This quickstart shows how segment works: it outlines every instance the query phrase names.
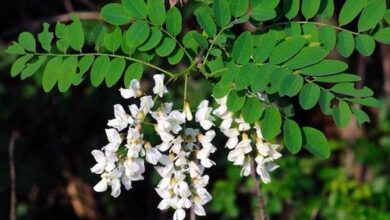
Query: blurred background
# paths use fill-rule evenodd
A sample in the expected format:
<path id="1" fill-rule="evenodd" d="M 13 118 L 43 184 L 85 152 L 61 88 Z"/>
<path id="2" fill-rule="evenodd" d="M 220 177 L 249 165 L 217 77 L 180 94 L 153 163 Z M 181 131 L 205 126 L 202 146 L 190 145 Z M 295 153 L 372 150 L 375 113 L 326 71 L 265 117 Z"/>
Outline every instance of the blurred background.
<path id="1" fill-rule="evenodd" d="M 24 81 L 9 76 L 10 66 L 14 58 L 4 54 L 4 50 L 22 31 L 41 32 L 41 22 L 55 23 L 58 19 L 67 21 L 73 11 L 86 12 L 82 18 L 87 33 L 97 24 L 96 13 L 109 0 L 0 0 L 0 219 L 9 219 L 12 191 L 16 198 L 15 209 L 16 219 L 171 219 L 171 212 L 160 212 L 157 208 L 160 199 L 154 190 L 159 178 L 150 166 L 145 175 L 146 181 L 133 183 L 134 188 L 115 199 L 107 193 L 96 194 L 91 187 L 98 182 L 99 177 L 90 173 L 90 168 L 95 164 L 90 150 L 103 147 L 107 143 L 104 131 L 107 120 L 113 116 L 113 105 L 117 103 L 128 104 L 122 101 L 117 90 L 121 85 L 108 89 L 103 86 L 95 89 L 86 82 L 63 95 L 56 91 L 45 94 L 40 84 L 41 73 Z M 297 120 L 303 125 L 310 125 L 323 130 L 329 138 L 332 150 L 331 160 L 319 161 L 303 150 L 296 157 L 283 150 L 284 157 L 278 162 L 281 167 L 272 174 L 272 184 L 260 185 L 267 203 L 267 212 L 272 219 L 363 219 L 390 219 L 390 48 L 381 44 L 371 58 L 365 58 L 355 53 L 348 61 L 351 71 L 362 76 L 364 84 L 372 88 L 382 101 L 381 109 L 369 109 L 373 122 L 359 129 L 353 121 L 345 130 L 336 129 L 332 119 L 322 115 L 318 108 L 304 113 L 297 108 Z M 218 164 L 207 172 L 211 177 L 209 188 L 214 198 L 207 208 L 208 216 L 200 219 L 252 219 L 258 208 L 252 179 L 244 179 L 239 176 L 240 168 L 232 166 L 226 159 L 227 153 L 224 149 L 224 139 L 218 139 L 215 143 L 220 150 L 212 157 Z M 194 78 L 190 83 L 190 99 L 195 105 L 210 94 L 208 83 Z M 187 25 L 193 25 L 192 10 L 195 2 L 190 1 L 183 12 Z M 171 98 L 181 100 L 182 82 L 178 81 L 172 88 Z M 244 24 L 235 31 L 250 30 L 250 26 Z M 151 74 L 150 70 L 144 77 L 146 87 Z M 342 59 L 334 52 L 333 58 Z M 205 91 L 202 95 L 198 91 Z"/>

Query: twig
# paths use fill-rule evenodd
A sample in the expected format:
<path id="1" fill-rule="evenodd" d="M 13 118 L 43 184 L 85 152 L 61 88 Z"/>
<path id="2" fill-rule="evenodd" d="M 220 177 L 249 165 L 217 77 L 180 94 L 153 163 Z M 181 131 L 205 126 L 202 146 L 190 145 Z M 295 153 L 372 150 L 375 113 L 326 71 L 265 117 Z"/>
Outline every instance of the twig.
<path id="1" fill-rule="evenodd" d="M 251 175 L 255 183 L 255 187 L 256 195 L 259 201 L 258 202 L 258 210 L 259 208 L 256 218 L 256 220 L 264 220 L 266 219 L 266 215 L 265 204 L 264 198 L 260 190 L 260 183 L 256 174 L 256 165 L 254 160 L 251 164 Z"/>
<path id="2" fill-rule="evenodd" d="M 74 12 L 74 8 L 72 3 L 71 0 L 64 0 L 64 6 L 66 10 L 68 13 L 72 13 Z"/>
<path id="3" fill-rule="evenodd" d="M 196 220 L 195 207 L 194 205 L 193 205 L 190 210 L 190 220 Z"/>
<path id="4" fill-rule="evenodd" d="M 14 154 L 15 142 L 19 137 L 19 132 L 17 131 L 13 131 L 11 135 L 11 136 L 9 144 L 9 157 L 10 177 L 11 186 L 10 205 L 10 209 L 9 220 L 16 220 L 16 174 L 14 162 Z"/>

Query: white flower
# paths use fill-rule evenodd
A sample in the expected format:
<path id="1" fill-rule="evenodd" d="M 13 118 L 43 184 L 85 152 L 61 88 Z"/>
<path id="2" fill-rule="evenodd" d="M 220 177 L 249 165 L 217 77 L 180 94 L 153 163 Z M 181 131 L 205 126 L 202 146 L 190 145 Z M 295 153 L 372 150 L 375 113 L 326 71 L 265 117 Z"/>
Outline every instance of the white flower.
<path id="1" fill-rule="evenodd" d="M 154 104 L 153 100 L 151 96 L 143 96 L 142 98 L 141 96 L 140 103 L 140 110 L 144 112 L 145 115 L 149 113 L 151 109 L 154 105 Z"/>
<path id="2" fill-rule="evenodd" d="M 242 167 L 242 169 L 240 173 L 240 176 L 249 176 L 251 172 L 251 160 L 248 158 L 246 158 Z"/>
<path id="3" fill-rule="evenodd" d="M 173 219 L 174 220 L 183 220 L 185 218 L 186 214 L 184 210 L 185 209 L 178 209 L 174 212 Z"/>
<path id="4" fill-rule="evenodd" d="M 153 89 L 153 93 L 158 95 L 159 97 L 163 97 L 164 94 L 168 93 L 168 91 L 164 84 L 164 75 L 162 74 L 157 74 L 153 76 L 155 84 L 154 88 Z"/>
<path id="5" fill-rule="evenodd" d="M 148 141 L 144 146 L 145 147 L 146 155 L 146 161 L 154 165 L 156 165 L 160 159 L 161 159 L 162 155 L 156 148 L 151 147 L 151 145 Z"/>
<path id="6" fill-rule="evenodd" d="M 267 183 L 271 182 L 269 172 L 271 172 L 279 167 L 276 163 L 275 164 L 271 158 L 264 158 L 264 157 L 260 155 L 256 157 L 255 160 L 257 164 L 256 171 L 258 175 L 260 175 L 262 181 L 267 184 Z"/>
<path id="7" fill-rule="evenodd" d="M 233 149 L 235 150 L 230 151 L 228 155 L 228 160 L 234 162 L 234 165 L 243 165 L 244 163 L 245 158 L 245 154 L 247 154 L 252 151 L 252 149 L 251 144 L 250 146 L 251 140 L 249 139 L 245 139 L 238 143 L 238 145 Z"/>
<path id="8" fill-rule="evenodd" d="M 201 216 L 205 216 L 206 214 L 204 209 L 203 206 L 204 205 L 211 201 L 212 197 L 207 191 L 205 188 L 197 188 L 196 191 L 196 195 L 194 199 L 195 206 L 195 210 L 196 215 Z"/>
<path id="9" fill-rule="evenodd" d="M 120 104 L 116 104 L 115 106 L 114 104 L 114 111 L 115 119 L 109 120 L 107 124 L 109 126 L 115 128 L 119 131 L 121 131 L 126 128 L 129 124 L 133 124 L 134 121 L 132 117 L 128 115 Z"/>
<path id="10" fill-rule="evenodd" d="M 199 105 L 196 112 L 195 117 L 196 122 L 199 122 L 202 128 L 206 130 L 208 130 L 214 125 L 213 120 L 214 122 L 214 117 L 211 116 L 212 108 L 207 105 L 209 105 L 209 101 L 207 100 L 203 100 Z"/>
<path id="11" fill-rule="evenodd" d="M 98 174 L 102 174 L 105 171 L 110 171 L 114 169 L 115 167 L 115 163 L 118 159 L 116 156 L 116 154 L 108 151 L 105 153 L 99 150 L 94 150 L 93 149 L 92 154 L 97 163 L 94 167 L 91 168 L 91 172 Z"/>
<path id="12" fill-rule="evenodd" d="M 188 121 L 192 121 L 193 117 L 190 106 L 188 102 L 185 102 L 184 107 L 183 114 L 184 112 L 185 117 L 187 120 Z"/>
<path id="13" fill-rule="evenodd" d="M 130 82 L 130 85 L 128 89 L 126 89 L 120 88 L 120 92 L 123 98 L 127 99 L 131 98 L 135 98 L 140 96 L 142 92 L 140 90 L 140 84 L 138 80 L 134 79 Z"/>
<path id="14" fill-rule="evenodd" d="M 120 135 L 116 129 L 107 129 L 105 130 L 107 138 L 109 142 L 104 148 L 104 149 L 108 151 L 115 152 L 117 151 L 122 142 L 122 139 Z"/>

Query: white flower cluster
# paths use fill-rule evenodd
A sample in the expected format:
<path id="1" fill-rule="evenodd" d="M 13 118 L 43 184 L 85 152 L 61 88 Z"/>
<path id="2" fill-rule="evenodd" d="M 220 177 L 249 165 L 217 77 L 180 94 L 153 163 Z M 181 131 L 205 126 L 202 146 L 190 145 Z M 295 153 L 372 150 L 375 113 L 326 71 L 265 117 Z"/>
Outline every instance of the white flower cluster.
<path id="1" fill-rule="evenodd" d="M 260 125 L 257 123 L 252 126 L 244 121 L 243 117 L 237 118 L 234 117 L 233 113 L 229 111 L 226 104 L 227 102 L 227 97 L 224 97 L 216 100 L 219 105 L 218 108 L 213 111 L 213 114 L 222 120 L 220 127 L 221 132 L 225 134 L 228 138 L 226 145 L 227 148 L 231 150 L 228 155 L 228 160 L 232 162 L 235 165 L 242 166 L 241 176 L 249 176 L 252 170 L 253 156 L 255 159 L 256 167 L 256 171 L 264 183 L 268 183 L 271 181 L 269 173 L 278 168 L 279 166 L 274 162 L 283 155 L 277 151 L 282 147 L 279 145 L 270 143 L 265 141 L 261 133 Z M 256 150 L 253 154 L 253 143 L 256 147 Z"/>
<path id="2" fill-rule="evenodd" d="M 172 110 L 173 103 L 163 103 L 154 111 L 155 104 L 152 97 L 142 94 L 139 80 L 133 80 L 128 89 L 120 89 L 121 96 L 126 99 L 134 98 L 135 101 L 139 101 L 139 105 L 133 104 L 129 106 L 130 115 L 126 112 L 122 106 L 118 104 L 114 106 L 114 119 L 108 121 L 109 129 L 106 129 L 107 138 L 109 143 L 100 150 L 91 151 L 97 163 L 91 170 L 94 173 L 101 175 L 101 180 L 93 189 L 98 192 L 106 191 L 110 186 L 112 191 L 111 195 L 115 197 L 120 196 L 122 183 L 128 191 L 133 181 L 143 180 L 143 174 L 145 170 L 144 160 L 153 165 L 162 179 L 155 190 L 162 199 L 158 207 L 161 211 L 170 208 L 175 209 L 173 220 L 181 220 L 185 218 L 187 209 L 193 207 L 196 214 L 200 216 L 206 215 L 203 206 L 211 201 L 211 196 L 206 189 L 209 181 L 209 176 L 204 174 L 205 168 L 209 168 L 215 164 L 209 156 L 216 151 L 216 147 L 211 143 L 216 134 L 212 129 L 215 119 L 212 115 L 212 110 L 207 100 L 202 101 L 198 107 L 194 118 L 188 103 L 185 103 L 183 111 Z M 142 129 L 148 119 L 153 119 L 157 123 L 153 124 L 156 132 L 160 137 L 162 142 L 154 147 L 143 138 Z M 152 92 L 161 98 L 168 92 L 164 84 L 164 75 L 154 75 L 155 85 Z M 203 130 L 186 127 L 187 123 L 198 123 Z"/>

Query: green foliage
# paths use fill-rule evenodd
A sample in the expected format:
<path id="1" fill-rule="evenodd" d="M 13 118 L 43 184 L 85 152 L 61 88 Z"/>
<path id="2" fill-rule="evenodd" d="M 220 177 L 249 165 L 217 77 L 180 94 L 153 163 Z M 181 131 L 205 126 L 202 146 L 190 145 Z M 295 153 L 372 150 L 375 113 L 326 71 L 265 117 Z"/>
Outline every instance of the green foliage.
<path id="1" fill-rule="evenodd" d="M 181 7 L 166 8 L 163 0 L 124 0 L 119 3 L 109 3 L 102 8 L 101 16 L 106 23 L 97 26 L 89 33 L 85 33 L 83 23 L 74 15 L 70 24 L 57 22 L 53 31 L 47 23 L 36 38 L 31 33 L 25 32 L 20 34 L 18 40 L 8 47 L 7 52 L 18 57 L 11 68 L 11 76 L 15 77 L 21 75 L 22 80 L 43 71 L 42 84 L 45 91 L 51 91 L 57 83 L 59 91 L 63 92 L 88 80 L 96 87 L 105 82 L 106 86 L 113 87 L 122 79 L 125 86 L 129 86 L 132 79 L 140 79 L 149 69 L 166 74 L 170 81 L 186 75 L 200 74 L 211 83 L 214 97 L 219 98 L 227 96 L 228 109 L 238 115 L 242 115 L 245 121 L 249 123 L 260 122 L 265 140 L 271 140 L 277 137 L 282 131 L 285 144 L 291 153 L 297 153 L 302 145 L 315 155 L 326 159 L 329 155 L 329 146 L 316 143 L 324 140 L 324 136 L 316 130 L 309 128 L 301 129 L 299 125 L 290 118 L 294 116 L 294 97 L 298 98 L 300 107 L 304 110 L 312 109 L 318 104 L 324 114 L 333 116 L 335 123 L 343 128 L 354 114 L 359 124 L 370 121 L 365 112 L 352 106 L 358 104 L 370 107 L 378 107 L 378 101 L 373 97 L 373 93 L 369 88 L 355 89 L 355 83 L 361 81 L 360 77 L 346 72 L 349 66 L 346 62 L 328 59 L 328 55 L 335 49 L 344 57 L 350 57 L 355 49 L 364 56 L 370 56 L 375 50 L 376 42 L 390 43 L 390 32 L 387 26 L 389 12 L 384 1 L 347 0 L 343 5 L 338 19 L 339 25 L 334 25 L 328 20 L 334 17 L 335 5 L 333 0 L 282 0 L 258 1 L 218 0 L 196 4 L 194 10 L 196 26 L 184 33 Z M 256 32 L 247 31 L 240 33 L 231 30 L 246 22 L 256 26 Z M 86 38 L 92 36 L 93 49 L 86 44 Z M 168 69 L 160 68 L 160 63 L 167 63 Z M 300 12 L 306 20 L 300 21 L 298 16 Z M 259 99 L 260 94 L 267 95 L 265 99 Z"/>

